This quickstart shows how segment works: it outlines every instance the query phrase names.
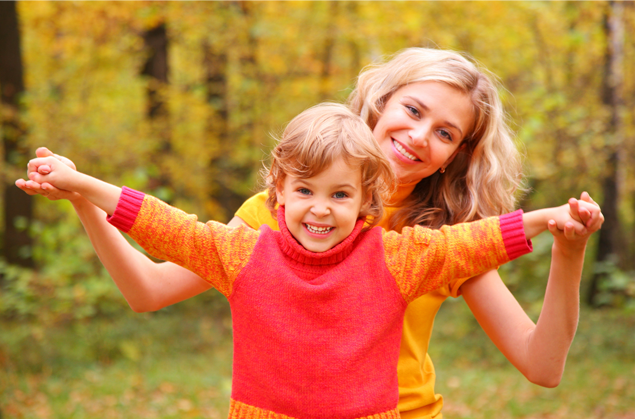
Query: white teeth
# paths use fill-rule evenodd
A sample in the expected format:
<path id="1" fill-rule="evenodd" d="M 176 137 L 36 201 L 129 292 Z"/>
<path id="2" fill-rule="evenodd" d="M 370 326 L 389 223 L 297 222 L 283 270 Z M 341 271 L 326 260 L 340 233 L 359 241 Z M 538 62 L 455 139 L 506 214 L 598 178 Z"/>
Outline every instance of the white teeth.
<path id="1" fill-rule="evenodd" d="M 313 226 L 309 224 L 305 224 L 307 228 L 311 233 L 320 234 L 326 234 L 331 231 L 334 227 L 321 227 Z"/>
<path id="2" fill-rule="evenodd" d="M 403 155 L 411 160 L 416 161 L 419 159 L 415 156 L 406 151 L 402 145 L 397 142 L 393 140 L 393 143 L 396 149 Z"/>

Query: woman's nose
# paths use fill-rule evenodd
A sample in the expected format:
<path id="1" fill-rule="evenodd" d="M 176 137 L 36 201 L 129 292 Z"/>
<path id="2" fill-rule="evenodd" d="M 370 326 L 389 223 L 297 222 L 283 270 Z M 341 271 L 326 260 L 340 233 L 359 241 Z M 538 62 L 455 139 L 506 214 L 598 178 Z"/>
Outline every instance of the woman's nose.
<path id="1" fill-rule="evenodd" d="M 421 147 L 426 147 L 428 144 L 428 136 L 430 131 L 426 125 L 421 124 L 414 127 L 409 131 L 409 135 L 413 145 Z"/>

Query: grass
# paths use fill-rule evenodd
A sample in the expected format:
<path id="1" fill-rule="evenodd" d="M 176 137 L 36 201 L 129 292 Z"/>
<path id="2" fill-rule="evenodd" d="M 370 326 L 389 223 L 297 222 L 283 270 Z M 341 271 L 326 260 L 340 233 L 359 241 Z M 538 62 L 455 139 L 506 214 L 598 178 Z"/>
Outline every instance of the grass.
<path id="1" fill-rule="evenodd" d="M 531 384 L 507 361 L 488 339 L 470 314 L 465 304 L 448 302 L 439 314 L 430 354 L 437 369 L 438 379 L 436 388 L 445 398 L 444 412 L 448 418 L 518 418 L 635 419 L 635 327 L 635 316 L 616 311 L 604 310 L 583 310 L 575 340 L 571 348 L 562 382 L 557 388 L 549 389 Z"/>
<path id="2" fill-rule="evenodd" d="M 196 309 L 174 309 L 145 315 L 126 315 L 111 319 L 100 319 L 45 328 L 37 325 L 6 322 L 0 324 L 0 406 L 2 419 L 15 418 L 226 418 L 231 384 L 231 324 L 225 307 L 204 311 L 199 305 Z M 437 391 L 445 396 L 445 418 L 525 418 L 578 418 L 635 419 L 635 316 L 615 311 L 584 311 L 561 385 L 555 389 L 546 389 L 530 384 L 512 367 L 489 341 L 462 302 L 447 302 L 439 313 L 430 352 L 437 369 Z"/>

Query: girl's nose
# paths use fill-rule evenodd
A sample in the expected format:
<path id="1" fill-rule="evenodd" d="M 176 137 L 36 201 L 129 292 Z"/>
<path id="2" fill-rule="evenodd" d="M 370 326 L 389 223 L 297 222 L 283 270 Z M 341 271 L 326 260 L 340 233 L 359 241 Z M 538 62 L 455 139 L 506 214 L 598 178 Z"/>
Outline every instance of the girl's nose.
<path id="1" fill-rule="evenodd" d="M 315 216 L 320 217 L 324 217 L 330 214 L 330 208 L 327 203 L 319 201 L 320 202 L 315 202 L 313 206 L 311 207 L 311 211 Z"/>

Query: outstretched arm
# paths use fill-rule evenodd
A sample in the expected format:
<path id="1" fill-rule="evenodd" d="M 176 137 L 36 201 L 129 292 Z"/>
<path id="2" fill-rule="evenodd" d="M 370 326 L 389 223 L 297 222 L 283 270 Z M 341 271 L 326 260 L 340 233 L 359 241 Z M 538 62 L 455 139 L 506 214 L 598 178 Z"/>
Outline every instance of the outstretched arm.
<path id="1" fill-rule="evenodd" d="M 106 221 L 106 213 L 92 204 L 77 193 L 61 190 L 46 182 L 41 184 L 30 180 L 19 179 L 15 184 L 29 195 L 40 194 L 52 200 L 69 199 L 80 218 L 98 256 L 133 310 L 137 312 L 155 311 L 167 306 L 197 295 L 211 288 L 210 284 L 192 272 L 171 262 L 156 263 L 132 246 L 117 229 Z M 45 148 L 39 148 L 36 153 L 38 157 L 54 156 L 58 159 L 74 169 L 74 164 L 66 158 L 55 155 Z"/>
<path id="2" fill-rule="evenodd" d="M 554 236 L 551 267 L 542 310 L 538 322 L 534 323 L 526 314 L 514 297 L 503 283 L 497 271 L 491 271 L 471 279 L 462 285 L 461 290 L 463 296 L 476 318 L 490 338 L 514 366 L 533 383 L 547 387 L 556 387 L 561 379 L 569 349 L 574 337 L 578 322 L 579 312 L 579 290 L 586 244 L 590 234 L 599 229 L 603 221 L 602 213 L 593 211 L 594 218 L 586 218 L 587 233 L 584 235 L 574 234 L 570 231 L 560 231 L 554 223 L 549 223 L 549 230 Z M 597 206 L 587 194 L 583 193 L 581 199 L 586 207 Z"/>

